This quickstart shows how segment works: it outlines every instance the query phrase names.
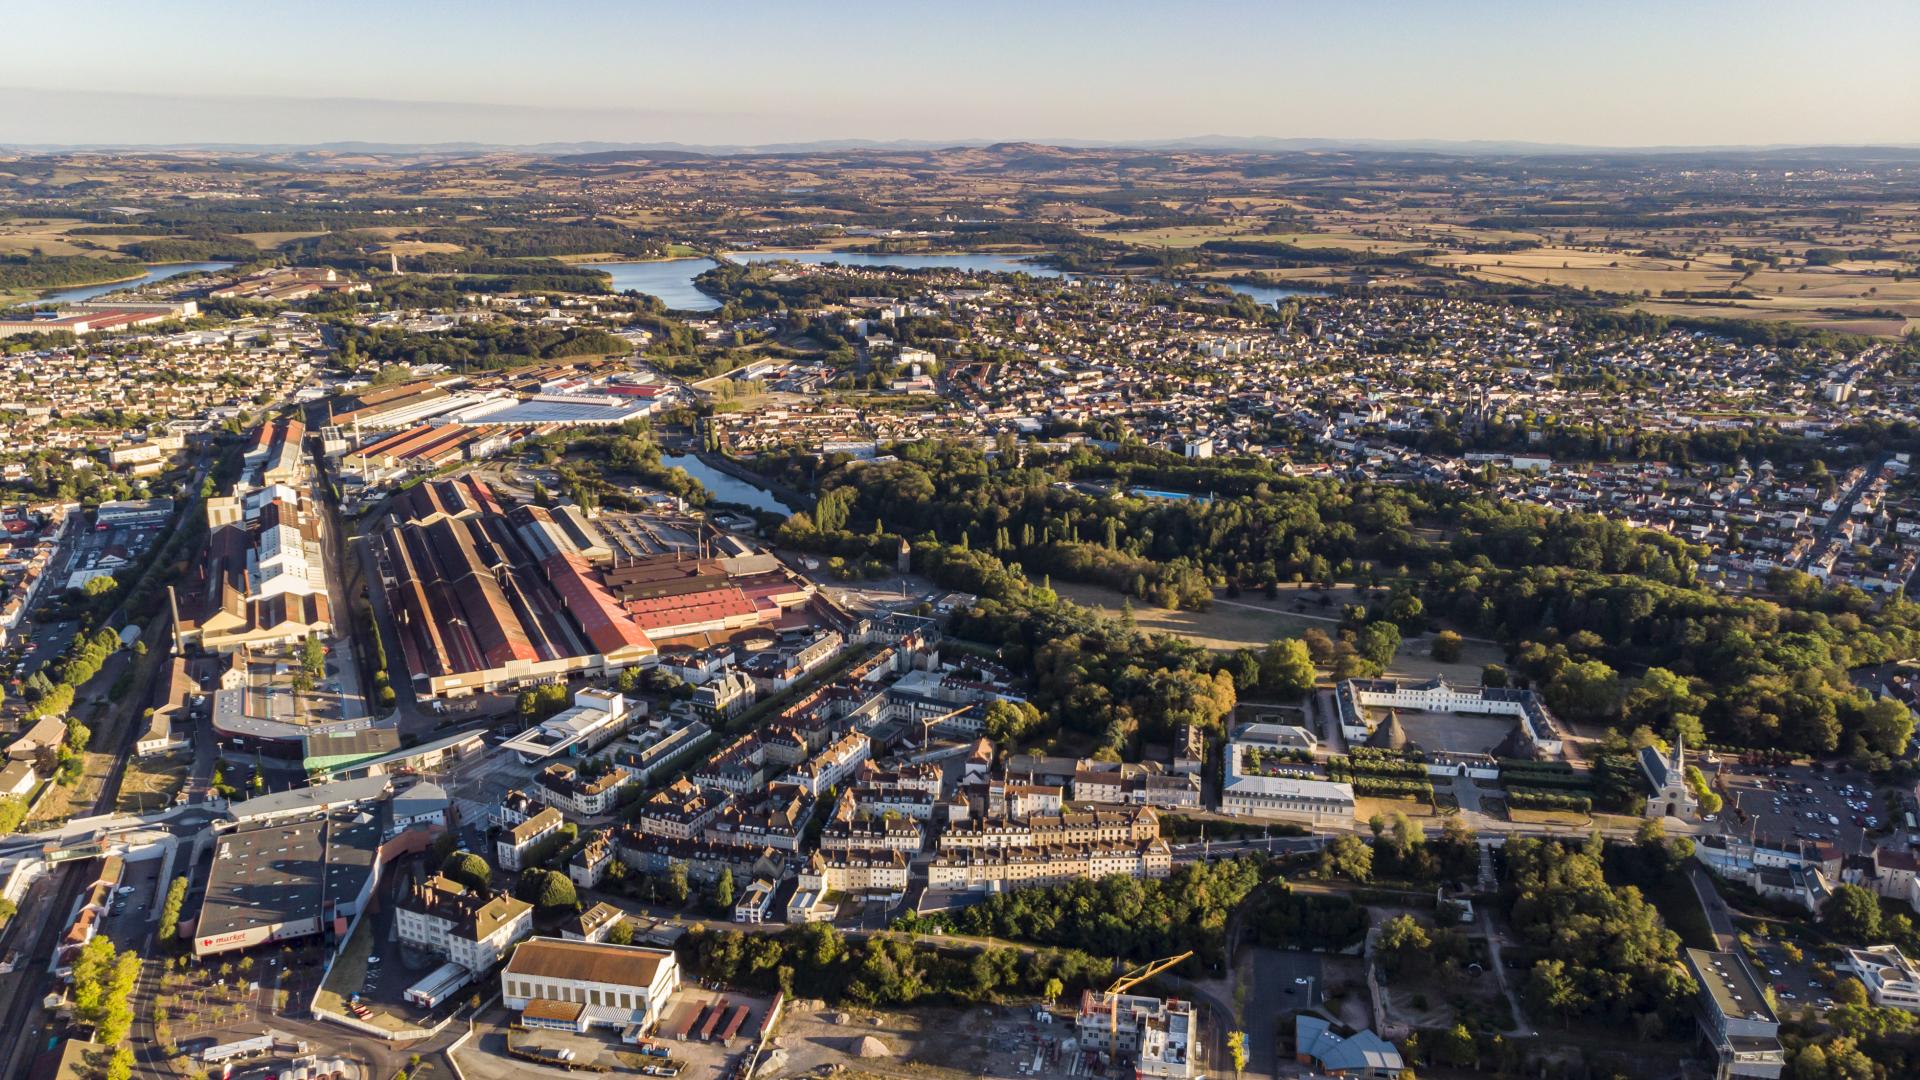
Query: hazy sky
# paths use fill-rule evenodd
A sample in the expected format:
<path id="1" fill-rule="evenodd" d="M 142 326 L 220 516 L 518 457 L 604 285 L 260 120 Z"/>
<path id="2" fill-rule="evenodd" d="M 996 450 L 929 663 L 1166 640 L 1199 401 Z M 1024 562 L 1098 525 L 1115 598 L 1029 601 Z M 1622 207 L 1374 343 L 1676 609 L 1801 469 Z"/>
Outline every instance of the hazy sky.
<path id="1" fill-rule="evenodd" d="M 495 0 L 286 3 L 279 0 L 78 0 L 10 4 L 0 15 L 0 143 L 677 141 L 708 144 L 845 138 L 1134 140 L 1206 135 L 1404 139 L 1490 139 L 1616 145 L 1920 143 L 1920 1 L 1488 0 L 1258 2 L 999 0 L 920 2 Z"/>

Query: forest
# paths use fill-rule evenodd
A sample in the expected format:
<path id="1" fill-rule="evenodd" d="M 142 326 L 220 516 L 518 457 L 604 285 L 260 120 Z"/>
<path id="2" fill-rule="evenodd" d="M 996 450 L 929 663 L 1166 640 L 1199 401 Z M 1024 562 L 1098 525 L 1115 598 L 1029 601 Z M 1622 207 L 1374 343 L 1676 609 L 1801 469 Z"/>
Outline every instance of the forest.
<path id="1" fill-rule="evenodd" d="M 15 255 L 0 255 L 0 290 L 37 290 L 112 281 L 137 277 L 146 269 L 137 263 L 88 257 L 66 257 L 19 254 Z"/>
<path id="2" fill-rule="evenodd" d="M 351 368 L 363 363 L 420 365 L 437 364 L 460 370 L 510 368 L 535 361 L 585 355 L 626 353 L 630 348 L 624 340 L 601 330 L 586 328 L 551 328 L 518 323 L 464 324 L 440 333 L 420 333 L 389 327 L 340 326 L 342 364 Z"/>
<path id="3" fill-rule="evenodd" d="M 1912 732 L 1912 714 L 1850 685 L 1849 669 L 1912 656 L 1920 646 L 1920 606 L 1900 597 L 1882 601 L 1794 573 L 1777 573 L 1766 596 L 1733 596 L 1698 581 L 1700 550 L 1677 538 L 1588 515 L 1501 502 L 1468 490 L 1282 477 L 1263 463 L 1223 459 L 1197 464 L 1142 448 L 1027 457 L 1023 465 L 950 443 L 895 445 L 889 462 L 829 462 L 809 478 L 794 462 L 767 463 L 783 481 L 813 482 L 819 493 L 814 510 L 787 520 L 781 542 L 854 560 L 889 557 L 903 536 L 913 544 L 917 570 L 984 600 L 958 620 L 958 632 L 1000 645 L 1009 661 L 1035 672 L 1035 703 L 1066 724 L 1103 732 L 1109 746 L 1192 719 L 1208 720 L 1236 687 L 1213 676 L 1242 661 L 1212 659 L 1171 639 L 1142 644 L 1127 626 L 1105 626 L 1057 600 L 1049 576 L 1109 585 L 1157 606 L 1205 608 L 1215 596 L 1291 583 L 1360 583 L 1376 599 L 1344 617 L 1341 639 L 1320 662 L 1351 654 L 1349 673 L 1365 674 L 1373 637 L 1423 635 L 1441 620 L 1508 646 L 1515 683 L 1541 688 L 1555 710 L 1583 723 L 1645 725 L 1658 734 L 1731 746 L 1848 753 L 1873 763 L 1901 751 Z M 1183 501 L 1135 498 L 1120 493 L 1135 485 L 1209 495 Z"/>

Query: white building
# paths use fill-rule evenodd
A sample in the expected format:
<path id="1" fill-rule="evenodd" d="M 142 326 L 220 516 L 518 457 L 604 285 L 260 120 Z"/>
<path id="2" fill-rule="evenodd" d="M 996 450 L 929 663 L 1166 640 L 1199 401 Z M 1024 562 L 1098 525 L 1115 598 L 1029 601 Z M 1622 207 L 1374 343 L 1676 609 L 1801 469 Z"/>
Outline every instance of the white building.
<path id="1" fill-rule="evenodd" d="M 1275 752 L 1294 748 L 1285 735 L 1290 729 L 1276 725 L 1254 725 L 1238 728 L 1226 748 L 1220 811 L 1229 815 L 1300 821 L 1314 824 L 1351 822 L 1357 813 L 1353 786 L 1347 783 L 1315 779 L 1307 776 L 1261 775 L 1251 770 L 1250 752 Z"/>
<path id="2" fill-rule="evenodd" d="M 1519 722 L 1521 739 L 1547 757 L 1558 757 L 1563 749 L 1557 725 L 1537 693 L 1531 690 L 1456 686 L 1442 676 L 1421 682 L 1402 682 L 1384 679 L 1349 679 L 1336 686 L 1335 699 L 1344 738 L 1351 744 L 1364 743 L 1373 731 L 1366 712 L 1368 708 L 1396 709 L 1414 712 L 1459 713 L 1512 716 Z"/>
<path id="3" fill-rule="evenodd" d="M 533 906 L 504 893 L 490 897 L 470 890 L 456 881 L 437 875 L 415 886 L 396 908 L 396 931 L 402 941 L 464 966 L 469 972 L 482 973 L 498 963 L 512 945 L 531 933 Z"/>
<path id="4" fill-rule="evenodd" d="M 763 877 L 753 881 L 741 895 L 733 910 L 733 922 L 756 924 L 765 922 L 772 908 L 775 886 L 773 882 Z"/>
<path id="5" fill-rule="evenodd" d="M 1894 945 L 1887 944 L 1860 949 L 1846 949 L 1846 959 L 1836 966 L 1839 971 L 1855 975 L 1860 979 L 1874 1005 L 1920 1013 L 1920 969 Z"/>
<path id="6" fill-rule="evenodd" d="M 524 869 L 525 855 L 530 849 L 559 831 L 565 823 L 563 815 L 554 807 L 546 807 L 504 832 L 496 842 L 496 862 L 504 869 L 516 871 Z"/>
<path id="7" fill-rule="evenodd" d="M 575 757 L 586 756 L 617 736 L 631 721 L 628 704 L 622 695 L 611 691 L 588 688 L 575 692 L 572 707 L 501 744 L 501 749 L 517 752 L 525 763 L 530 764 L 563 752 Z"/>
<path id="8" fill-rule="evenodd" d="M 519 945 L 501 972 L 502 999 L 509 1008 L 522 1012 L 522 1020 L 532 1026 L 564 1026 L 580 1032 L 595 1026 L 623 1029 L 638 1024 L 644 1032 L 654 1030 L 669 1000 L 681 983 L 676 956 L 669 950 L 534 937 Z"/>

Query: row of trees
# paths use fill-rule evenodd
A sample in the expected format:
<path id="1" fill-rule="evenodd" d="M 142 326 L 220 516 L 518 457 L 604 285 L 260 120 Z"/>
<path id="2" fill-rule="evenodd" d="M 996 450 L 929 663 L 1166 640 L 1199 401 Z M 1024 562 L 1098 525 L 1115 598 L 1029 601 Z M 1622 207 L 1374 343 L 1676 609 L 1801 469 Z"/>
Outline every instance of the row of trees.
<path id="1" fill-rule="evenodd" d="M 1080 879 L 1062 885 L 1005 892 L 945 918 L 945 925 L 962 934 L 1010 938 L 1140 960 L 1191 950 L 1216 963 L 1223 957 L 1227 917 L 1262 881 L 1265 862 L 1254 857 L 1180 866 L 1167 879 L 1145 880 L 1116 875 L 1099 879 Z"/>
<path id="2" fill-rule="evenodd" d="M 93 1028 L 95 1041 L 112 1047 L 125 1043 L 130 1032 L 133 1019 L 131 997 L 140 971 L 140 956 L 135 952 L 119 953 L 106 935 L 97 935 L 86 944 L 73 964 L 71 986 L 71 1003 L 74 1017 L 81 1023 Z"/>
<path id="3" fill-rule="evenodd" d="M 1005 994 L 1055 1000 L 1072 990 L 1100 984 L 1111 978 L 1112 962 L 1076 950 L 932 949 L 892 936 L 871 936 L 856 946 L 830 925 L 815 923 L 792 927 L 776 935 L 696 929 L 681 947 L 701 976 L 731 985 L 782 991 L 790 995 L 875 1006 L 901 1006 L 932 1001 L 971 1003 L 999 1000 Z"/>

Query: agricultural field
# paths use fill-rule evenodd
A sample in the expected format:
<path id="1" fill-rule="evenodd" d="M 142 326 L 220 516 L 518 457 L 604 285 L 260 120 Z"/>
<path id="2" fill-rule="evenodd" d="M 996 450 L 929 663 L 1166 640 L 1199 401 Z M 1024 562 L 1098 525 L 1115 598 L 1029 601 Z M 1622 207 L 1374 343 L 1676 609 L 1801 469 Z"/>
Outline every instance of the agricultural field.
<path id="1" fill-rule="evenodd" d="M 50 256 L 97 256 L 117 250 L 118 245 L 133 241 L 134 237 L 91 235 L 75 237 L 69 235 L 70 230 L 90 224 L 76 219 L 44 218 L 17 218 L 0 221 L 0 255 L 16 255 L 38 253 Z"/>

